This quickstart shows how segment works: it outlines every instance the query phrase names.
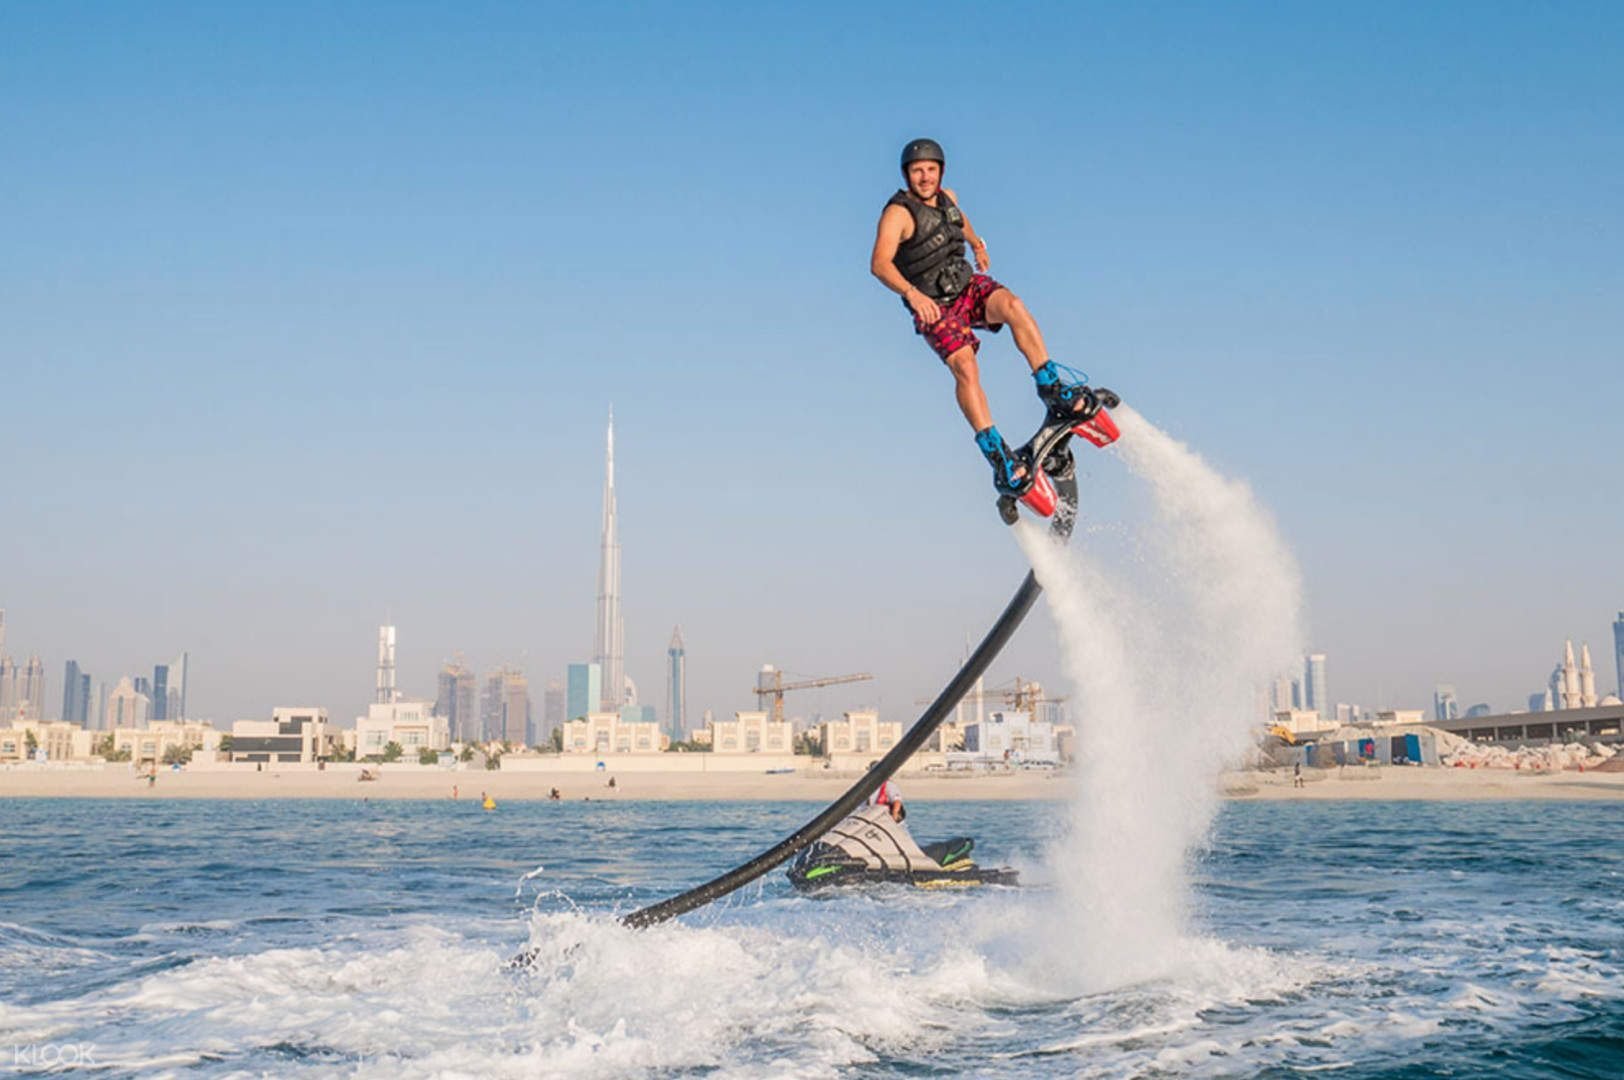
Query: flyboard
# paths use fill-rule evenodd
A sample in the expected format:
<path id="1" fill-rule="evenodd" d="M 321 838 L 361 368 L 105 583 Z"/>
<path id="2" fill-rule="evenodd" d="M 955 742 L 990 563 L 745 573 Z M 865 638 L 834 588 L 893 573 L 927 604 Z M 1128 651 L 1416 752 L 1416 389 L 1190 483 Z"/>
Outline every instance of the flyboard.
<path id="1" fill-rule="evenodd" d="M 697 909 L 757 879 L 786 862 L 855 811 L 924 744 L 995 659 L 1027 615 L 1042 589 L 1031 570 L 977 648 L 901 740 L 830 806 L 786 838 L 745 863 L 687 891 L 621 917 L 624 926 L 644 928 Z M 998 509 L 1006 525 L 1016 522 L 1019 503 L 1050 521 L 1050 535 L 1062 542 L 1069 539 L 1076 519 L 1078 494 L 1075 464 L 1069 443 L 1076 436 L 1100 448 L 1117 439 L 1119 430 L 1107 410 L 1120 404 L 1119 396 L 1106 389 L 1093 389 L 1090 405 L 1070 417 L 1046 416 L 1044 424 L 1019 451 L 1030 471 L 1025 485 L 1014 493 L 999 496 Z M 513 966 L 529 966 L 537 952 L 528 949 L 509 961 Z"/>

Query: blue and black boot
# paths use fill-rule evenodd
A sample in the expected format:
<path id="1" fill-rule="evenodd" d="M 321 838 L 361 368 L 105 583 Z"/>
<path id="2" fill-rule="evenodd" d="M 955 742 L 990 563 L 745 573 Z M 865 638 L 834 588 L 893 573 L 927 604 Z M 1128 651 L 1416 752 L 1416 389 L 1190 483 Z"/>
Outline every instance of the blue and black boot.
<path id="1" fill-rule="evenodd" d="M 1086 375 L 1068 368 L 1063 369 L 1052 359 L 1033 372 L 1038 395 L 1045 405 L 1051 418 L 1058 420 L 1087 420 L 1097 412 L 1101 404 L 1099 398 L 1086 384 Z"/>
<path id="2" fill-rule="evenodd" d="M 1011 450 L 995 426 L 990 426 L 976 434 L 975 441 L 993 468 L 995 488 L 1001 495 L 1018 496 L 1026 489 L 1031 473 L 1029 465 L 1019 454 Z"/>

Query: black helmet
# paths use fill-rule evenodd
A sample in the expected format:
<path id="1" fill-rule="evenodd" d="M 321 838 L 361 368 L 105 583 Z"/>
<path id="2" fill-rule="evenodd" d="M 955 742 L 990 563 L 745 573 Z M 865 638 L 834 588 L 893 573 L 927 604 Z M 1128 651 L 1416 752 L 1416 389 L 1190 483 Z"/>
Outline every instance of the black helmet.
<path id="1" fill-rule="evenodd" d="M 945 154 L 939 143 L 930 138 L 921 138 L 910 141 L 903 149 L 901 156 L 901 169 L 905 177 L 910 164 L 920 161 L 935 161 L 945 170 Z"/>

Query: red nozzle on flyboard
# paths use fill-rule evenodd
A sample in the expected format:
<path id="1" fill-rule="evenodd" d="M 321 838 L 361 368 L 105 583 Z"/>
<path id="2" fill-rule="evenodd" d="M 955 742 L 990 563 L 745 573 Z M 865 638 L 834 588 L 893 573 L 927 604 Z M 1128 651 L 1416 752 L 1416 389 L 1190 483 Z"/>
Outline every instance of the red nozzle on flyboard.
<path id="1" fill-rule="evenodd" d="M 1038 468 L 1034 481 L 1028 490 L 1019 497 L 1019 501 L 1041 517 L 1050 517 L 1055 511 L 1058 499 L 1053 483 L 1047 474 Z"/>
<path id="2" fill-rule="evenodd" d="M 1072 430 L 1074 434 L 1083 438 L 1095 446 L 1101 448 L 1108 446 L 1119 438 L 1120 432 L 1114 420 L 1105 408 L 1100 408 L 1088 419 L 1072 426 Z"/>

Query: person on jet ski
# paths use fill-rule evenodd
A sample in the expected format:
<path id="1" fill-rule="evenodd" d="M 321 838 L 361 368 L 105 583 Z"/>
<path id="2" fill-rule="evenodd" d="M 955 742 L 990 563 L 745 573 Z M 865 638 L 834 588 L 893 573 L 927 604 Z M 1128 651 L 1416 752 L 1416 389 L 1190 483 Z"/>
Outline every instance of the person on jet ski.
<path id="1" fill-rule="evenodd" d="M 878 788 L 870 801 L 871 805 L 885 807 L 894 821 L 898 823 L 905 821 L 906 813 L 900 789 L 891 779 L 887 779 Z"/>

